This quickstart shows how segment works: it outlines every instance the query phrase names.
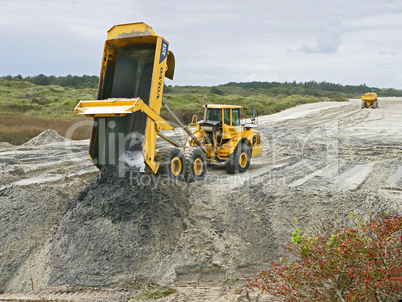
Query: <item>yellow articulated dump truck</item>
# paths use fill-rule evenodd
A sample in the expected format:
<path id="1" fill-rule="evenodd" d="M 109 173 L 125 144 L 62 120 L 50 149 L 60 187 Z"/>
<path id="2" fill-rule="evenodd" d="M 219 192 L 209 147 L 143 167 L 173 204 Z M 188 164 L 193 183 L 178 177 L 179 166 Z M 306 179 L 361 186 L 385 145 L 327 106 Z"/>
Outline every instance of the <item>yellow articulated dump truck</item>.
<path id="1" fill-rule="evenodd" d="M 150 26 L 144 23 L 133 23 L 113 26 L 108 32 L 103 54 L 97 97 L 95 101 L 80 101 L 75 110 L 76 114 L 94 118 L 89 149 L 89 154 L 93 162 L 99 169 L 111 165 L 124 165 L 143 173 L 162 174 L 175 179 L 191 182 L 204 179 L 208 162 L 224 162 L 228 173 L 241 173 L 248 170 L 251 158 L 262 152 L 260 133 L 253 128 L 258 122 L 257 110 L 251 108 L 247 109 L 240 106 L 204 104 L 204 118 L 198 122 L 195 115 L 190 126 L 184 126 L 162 99 L 165 77 L 173 79 L 175 63 L 174 55 L 169 49 L 169 43 L 163 38 L 155 34 Z M 163 105 L 170 112 L 174 120 L 187 134 L 186 141 L 176 142 L 160 131 L 175 128 L 159 115 Z M 170 146 L 156 149 L 157 135 L 168 142 Z"/>
<path id="2" fill-rule="evenodd" d="M 378 98 L 376 93 L 370 92 L 372 93 L 366 93 L 361 97 L 362 101 L 362 109 L 371 107 L 372 109 L 378 108 Z"/>

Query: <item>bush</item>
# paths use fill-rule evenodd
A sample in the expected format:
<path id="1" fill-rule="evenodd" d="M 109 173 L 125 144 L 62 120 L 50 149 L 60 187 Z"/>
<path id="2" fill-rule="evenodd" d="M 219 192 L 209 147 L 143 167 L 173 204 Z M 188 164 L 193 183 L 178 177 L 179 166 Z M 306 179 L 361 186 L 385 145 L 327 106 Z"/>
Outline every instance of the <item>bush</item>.
<path id="1" fill-rule="evenodd" d="M 222 90 L 215 86 L 212 86 L 210 89 L 210 93 L 220 95 L 224 95 L 224 92 Z"/>
<path id="2" fill-rule="evenodd" d="M 248 285 L 258 288 L 276 297 L 281 301 L 397 301 L 402 298 L 402 217 L 397 215 L 379 214 L 366 223 L 361 219 L 353 218 L 353 226 L 338 226 L 328 219 L 317 224 L 314 233 L 307 233 L 298 228 L 293 232 L 292 243 L 285 248 L 295 260 L 291 261 L 287 258 L 282 258 L 279 263 L 272 263 L 268 270 L 262 272 L 253 280 L 248 279 Z"/>

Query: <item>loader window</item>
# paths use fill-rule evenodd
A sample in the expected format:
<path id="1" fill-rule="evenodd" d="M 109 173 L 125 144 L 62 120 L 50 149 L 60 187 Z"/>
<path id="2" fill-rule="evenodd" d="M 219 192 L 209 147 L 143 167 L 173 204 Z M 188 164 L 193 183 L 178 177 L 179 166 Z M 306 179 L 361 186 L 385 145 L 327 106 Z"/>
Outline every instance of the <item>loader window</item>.
<path id="1" fill-rule="evenodd" d="M 207 113 L 207 120 L 214 121 L 222 121 L 222 109 L 218 108 L 208 108 Z"/>
<path id="2" fill-rule="evenodd" d="M 238 109 L 233 109 L 232 112 L 232 126 L 239 126 L 240 124 L 240 110 Z"/>
<path id="3" fill-rule="evenodd" d="M 229 125 L 230 125 L 230 109 L 224 109 L 224 124 Z"/>

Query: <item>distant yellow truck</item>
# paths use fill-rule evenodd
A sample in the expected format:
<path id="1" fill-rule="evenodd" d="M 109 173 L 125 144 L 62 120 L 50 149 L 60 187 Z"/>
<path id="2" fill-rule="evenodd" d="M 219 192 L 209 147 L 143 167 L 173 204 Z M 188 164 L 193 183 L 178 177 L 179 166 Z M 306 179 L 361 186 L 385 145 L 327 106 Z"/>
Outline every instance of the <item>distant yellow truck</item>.
<path id="1" fill-rule="evenodd" d="M 361 97 L 362 101 L 362 109 L 371 107 L 372 109 L 378 108 L 378 97 L 376 93 L 370 92 L 372 93 L 366 93 Z"/>

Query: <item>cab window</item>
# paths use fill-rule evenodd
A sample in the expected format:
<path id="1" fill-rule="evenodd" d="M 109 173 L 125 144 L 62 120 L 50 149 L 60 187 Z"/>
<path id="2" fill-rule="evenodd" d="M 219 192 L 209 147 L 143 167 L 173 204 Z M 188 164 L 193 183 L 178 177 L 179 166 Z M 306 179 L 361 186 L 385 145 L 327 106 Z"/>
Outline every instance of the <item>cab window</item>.
<path id="1" fill-rule="evenodd" d="M 214 121 L 222 121 L 222 109 L 218 108 L 208 108 L 207 111 L 207 120 Z"/>
<path id="2" fill-rule="evenodd" d="M 230 109 L 224 109 L 224 124 L 229 125 L 230 125 Z"/>
<path id="3" fill-rule="evenodd" d="M 240 124 L 240 109 L 233 109 L 232 112 L 232 126 L 239 126 Z"/>

